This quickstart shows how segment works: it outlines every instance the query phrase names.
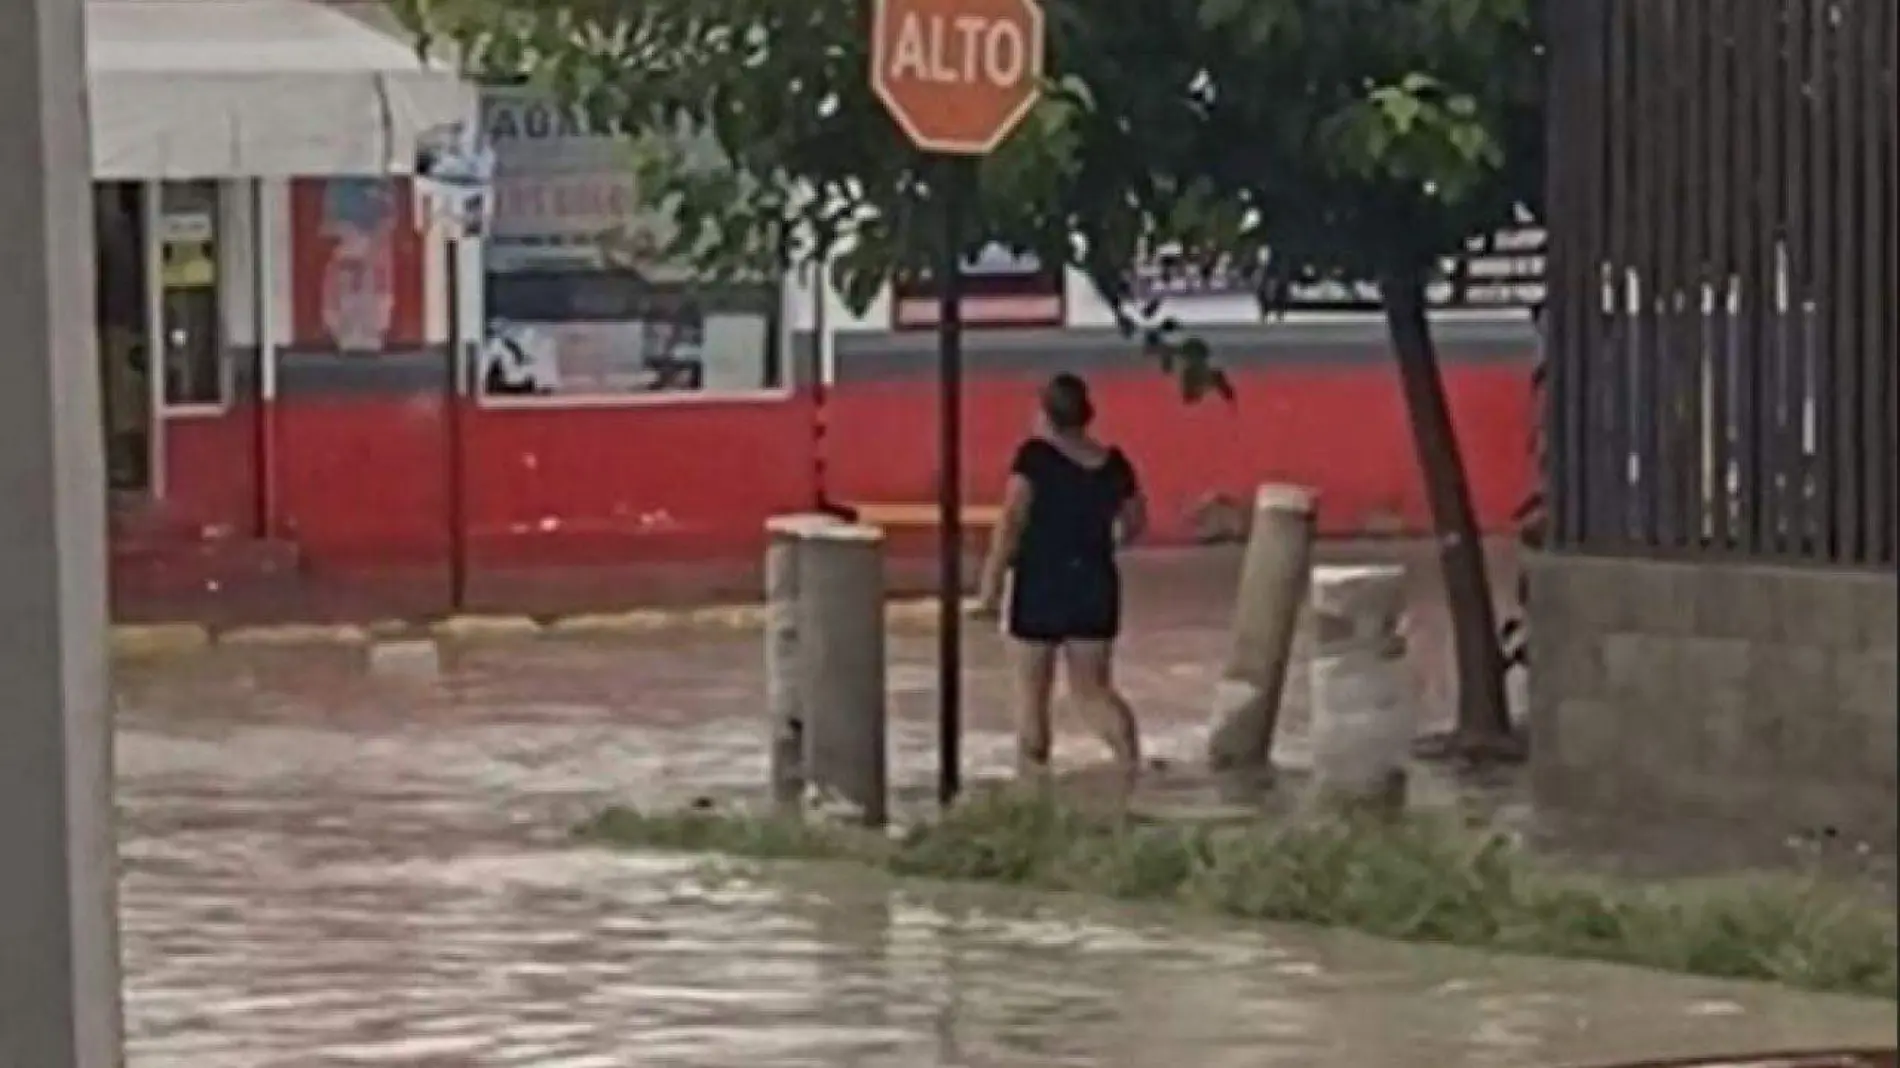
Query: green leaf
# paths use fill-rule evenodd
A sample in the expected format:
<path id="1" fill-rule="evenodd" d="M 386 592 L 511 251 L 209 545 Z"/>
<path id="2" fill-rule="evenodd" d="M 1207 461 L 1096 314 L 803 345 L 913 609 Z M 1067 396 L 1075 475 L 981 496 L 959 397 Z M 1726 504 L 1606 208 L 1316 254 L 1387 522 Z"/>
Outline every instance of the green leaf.
<path id="1" fill-rule="evenodd" d="M 1474 163 L 1484 163 L 1491 144 L 1488 132 L 1482 126 L 1475 124 L 1467 124 L 1451 128 L 1449 135 L 1450 141 L 1464 160 Z"/>
<path id="2" fill-rule="evenodd" d="M 1239 21 L 1247 12 L 1254 0 L 1201 0 L 1200 12 L 1202 20 L 1211 27 L 1228 27 Z"/>
<path id="3" fill-rule="evenodd" d="M 1409 91 L 1386 89 L 1375 94 L 1374 98 L 1394 134 L 1401 137 L 1408 133 L 1424 111 L 1424 103 Z"/>
<path id="4" fill-rule="evenodd" d="M 1300 287 L 1324 283 L 1350 287 L 1404 265 L 1430 263 L 1505 220 L 1514 205 L 1540 203 L 1544 45 L 1524 0 L 1045 0 L 1049 44 L 1043 97 L 1016 134 L 982 164 L 967 237 L 970 250 L 992 241 L 1077 268 L 1117 310 L 1118 322 L 1197 397 L 1224 393 L 1211 353 L 1153 307 L 1131 308 L 1129 268 L 1141 251 L 1173 241 L 1197 257 L 1244 265 L 1266 313 L 1283 308 Z M 629 163 L 646 206 L 665 212 L 668 248 L 712 278 L 823 264 L 851 308 L 867 309 L 894 277 L 932 266 L 941 254 L 930 162 L 917 154 L 868 85 L 865 0 L 393 0 L 397 14 L 427 43 L 446 42 L 476 77 L 538 84 L 629 132 Z"/>

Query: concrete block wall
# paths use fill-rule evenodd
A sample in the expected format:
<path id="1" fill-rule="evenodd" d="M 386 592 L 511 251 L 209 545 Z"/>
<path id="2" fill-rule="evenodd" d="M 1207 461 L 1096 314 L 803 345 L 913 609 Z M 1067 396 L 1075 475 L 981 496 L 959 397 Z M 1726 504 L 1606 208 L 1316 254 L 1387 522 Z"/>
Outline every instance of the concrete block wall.
<path id="1" fill-rule="evenodd" d="M 1763 835 L 1835 833 L 1891 853 L 1896 831 L 1896 579 L 1894 574 L 1731 563 L 1689 563 L 1540 554 L 1527 561 L 1533 617 L 1531 703 L 1534 784 L 1539 803 L 1575 812 L 1637 818 L 1714 818 Z"/>

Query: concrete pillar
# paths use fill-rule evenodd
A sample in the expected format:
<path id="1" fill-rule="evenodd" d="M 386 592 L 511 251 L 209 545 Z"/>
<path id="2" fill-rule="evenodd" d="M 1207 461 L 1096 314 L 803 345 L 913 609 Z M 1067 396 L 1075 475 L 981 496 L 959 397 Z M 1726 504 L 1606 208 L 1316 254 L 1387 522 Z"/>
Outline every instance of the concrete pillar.
<path id="1" fill-rule="evenodd" d="M 798 607 L 799 569 L 806 532 L 839 521 L 825 513 L 776 517 L 767 522 L 768 543 L 765 573 L 765 594 L 767 617 L 764 639 L 770 789 L 775 803 L 784 808 L 798 805 L 802 800 L 806 783 L 803 765 L 803 716 L 800 703 L 798 640 Z"/>
<path id="2" fill-rule="evenodd" d="M 1216 691 L 1208 747 L 1208 762 L 1217 771 L 1267 772 L 1295 632 L 1306 593 L 1314 534 L 1315 494 L 1306 488 L 1287 485 L 1264 485 L 1258 490 L 1238 588 L 1230 652 Z"/>
<path id="3" fill-rule="evenodd" d="M 1415 716 L 1401 628 L 1408 590 L 1404 568 L 1393 566 L 1318 568 L 1313 578 L 1311 604 L 1316 646 L 1310 668 L 1315 799 L 1324 804 L 1350 809 L 1395 812 L 1403 808 Z"/>
<path id="4" fill-rule="evenodd" d="M 24 1068 L 107 1068 L 119 1064 L 121 1046 L 108 666 L 106 654 L 105 475 L 93 311 L 95 277 L 81 0 L 0 0 L 0 129 L 7 130 L 11 150 L 0 164 L 0 248 L 6 251 L 9 276 L 0 289 L 0 332 L 6 337 L 6 357 L 0 360 L 0 425 L 7 429 L 0 460 L 0 658 L 0 898 L 0 1065 Z"/>
<path id="5" fill-rule="evenodd" d="M 887 819 L 887 761 L 883 551 L 883 531 L 822 516 L 793 516 L 772 521 L 767 590 L 772 604 L 766 638 L 768 697 L 772 726 L 772 775 L 775 798 L 788 801 L 798 787 L 827 807 L 845 805 L 867 825 L 880 825 Z"/>

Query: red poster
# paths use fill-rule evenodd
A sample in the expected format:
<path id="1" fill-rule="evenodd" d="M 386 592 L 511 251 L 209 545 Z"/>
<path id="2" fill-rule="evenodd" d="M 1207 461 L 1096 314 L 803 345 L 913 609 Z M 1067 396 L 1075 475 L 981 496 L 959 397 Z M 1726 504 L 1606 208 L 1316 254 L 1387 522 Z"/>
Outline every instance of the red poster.
<path id="1" fill-rule="evenodd" d="M 366 178 L 294 179 L 291 186 L 293 319 L 293 344 L 362 354 L 424 346 L 423 241 L 412 222 L 412 203 L 406 180 Z"/>

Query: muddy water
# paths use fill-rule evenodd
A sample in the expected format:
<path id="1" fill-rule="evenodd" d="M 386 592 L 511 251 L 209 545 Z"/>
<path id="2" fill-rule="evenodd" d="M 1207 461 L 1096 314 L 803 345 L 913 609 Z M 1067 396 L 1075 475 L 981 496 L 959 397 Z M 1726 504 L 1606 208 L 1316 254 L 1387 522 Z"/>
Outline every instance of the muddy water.
<path id="1" fill-rule="evenodd" d="M 136 1068 L 314 1068 L 337 1065 L 719 1068 L 1316 1065 L 1325 1068 L 1532 1068 L 1763 1048 L 1894 1041 L 1892 1006 L 1593 967 L 1501 960 L 1300 931 L 1185 926 L 1163 914 L 1015 895 L 929 891 L 806 871 L 745 879 L 684 859 L 576 851 L 563 842 L 562 827 L 605 800 L 655 801 L 758 784 L 763 773 L 754 640 L 733 638 L 621 647 L 558 645 L 479 651 L 450 664 L 444 675 L 369 675 L 356 657 L 249 655 L 125 674 L 119 759 L 125 824 L 124 906 L 131 1064 Z M 1197 745 L 1207 637 L 1179 628 L 1148 643 L 1127 671 L 1158 750 L 1191 756 Z M 899 782 L 922 784 L 930 773 L 928 641 L 899 641 L 893 674 Z M 995 651 L 979 641 L 972 676 L 973 761 L 994 768 L 1007 758 Z M 1063 737 L 1070 760 L 1093 756 L 1085 739 Z"/>

